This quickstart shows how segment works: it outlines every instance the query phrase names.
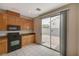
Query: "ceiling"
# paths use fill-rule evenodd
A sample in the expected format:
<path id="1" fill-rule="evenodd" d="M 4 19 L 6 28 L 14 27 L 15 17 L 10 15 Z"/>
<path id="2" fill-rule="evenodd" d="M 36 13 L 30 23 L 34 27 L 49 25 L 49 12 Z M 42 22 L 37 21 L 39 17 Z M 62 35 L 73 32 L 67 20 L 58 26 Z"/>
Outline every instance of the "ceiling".
<path id="1" fill-rule="evenodd" d="M 18 12 L 22 15 L 33 18 L 38 16 L 42 14 L 52 10 L 60 7 L 67 4 L 68 3 L 0 3 L 0 8 L 2 9 L 11 10 L 17 12 Z M 41 10 L 42 11 L 37 11 L 36 8 L 40 8 Z"/>

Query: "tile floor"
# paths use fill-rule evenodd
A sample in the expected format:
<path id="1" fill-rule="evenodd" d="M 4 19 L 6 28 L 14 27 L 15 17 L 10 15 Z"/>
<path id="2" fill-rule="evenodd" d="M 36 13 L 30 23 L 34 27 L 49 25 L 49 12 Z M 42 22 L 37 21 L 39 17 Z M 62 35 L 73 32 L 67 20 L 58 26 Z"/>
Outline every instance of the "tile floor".
<path id="1" fill-rule="evenodd" d="M 30 44 L 32 45 L 29 45 L 17 50 L 7 54 L 3 54 L 2 56 L 60 56 L 60 53 L 57 52 L 43 46 L 35 44 Z"/>

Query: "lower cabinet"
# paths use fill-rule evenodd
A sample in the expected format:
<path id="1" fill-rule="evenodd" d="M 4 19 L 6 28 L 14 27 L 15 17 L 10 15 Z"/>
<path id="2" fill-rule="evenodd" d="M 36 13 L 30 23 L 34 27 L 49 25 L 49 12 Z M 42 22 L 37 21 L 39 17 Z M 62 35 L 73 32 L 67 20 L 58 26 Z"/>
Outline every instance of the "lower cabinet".
<path id="1" fill-rule="evenodd" d="M 22 47 L 30 44 L 34 43 L 34 36 L 36 35 L 25 35 L 23 36 L 22 37 Z"/>
<path id="2" fill-rule="evenodd" d="M 7 52 L 7 39 L 5 38 L 1 38 L 0 43 L 0 54 L 8 53 Z"/>
<path id="3" fill-rule="evenodd" d="M 22 47 L 26 46 L 35 42 L 35 35 L 23 35 L 22 38 Z M 7 38 L 5 37 L 1 38 L 0 39 L 0 55 L 3 54 L 8 53 L 8 48 L 7 50 L 8 45 Z"/>

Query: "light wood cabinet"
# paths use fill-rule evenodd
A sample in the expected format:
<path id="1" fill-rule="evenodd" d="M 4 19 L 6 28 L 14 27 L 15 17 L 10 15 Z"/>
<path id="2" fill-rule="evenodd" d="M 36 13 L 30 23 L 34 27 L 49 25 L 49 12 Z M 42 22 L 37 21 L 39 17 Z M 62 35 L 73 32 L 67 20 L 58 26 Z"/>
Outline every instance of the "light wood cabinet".
<path id="1" fill-rule="evenodd" d="M 24 29 L 24 21 L 21 17 L 20 20 L 21 31 L 22 30 Z"/>
<path id="2" fill-rule="evenodd" d="M 9 25 L 19 25 L 19 21 L 17 20 L 20 20 L 20 14 L 19 13 L 7 10 L 6 9 L 7 19 L 8 22 L 6 23 Z"/>
<path id="3" fill-rule="evenodd" d="M 17 25 L 21 26 L 21 30 L 33 30 L 33 20 L 32 19 L 22 18 L 21 18 L 19 13 L 14 12 L 10 11 L 6 10 L 8 11 L 4 10 L 6 11 L 0 12 L 0 31 L 3 30 L 7 30 L 7 25 Z"/>
<path id="4" fill-rule="evenodd" d="M 32 20 L 28 20 L 26 24 L 28 29 L 31 30 L 29 29 L 33 30 L 33 21 Z"/>
<path id="5" fill-rule="evenodd" d="M 27 20 L 23 18 L 22 21 L 23 22 L 22 25 L 22 30 L 27 30 Z"/>
<path id="6" fill-rule="evenodd" d="M 7 19 L 6 14 L 0 13 L 0 31 L 6 30 L 7 28 Z"/>
<path id="7" fill-rule="evenodd" d="M 20 23 L 18 22 L 17 24 L 17 19 L 21 18 L 20 17 L 20 14 L 18 13 L 7 10 L 3 10 L 5 11 L 1 11 L 0 14 L 0 31 L 7 30 L 7 25 L 16 25 Z"/>
<path id="8" fill-rule="evenodd" d="M 26 27 L 26 20 L 24 18 L 20 18 L 21 30 L 26 30 L 25 25 Z"/>
<path id="9" fill-rule="evenodd" d="M 22 26 L 22 30 L 33 30 L 33 20 L 22 18 L 21 17 L 22 23 L 21 22 Z"/>
<path id="10" fill-rule="evenodd" d="M 8 47 L 7 43 L 7 39 L 5 38 L 1 38 L 0 41 L 0 54 L 8 53 L 7 52 L 7 45 Z"/>
<path id="11" fill-rule="evenodd" d="M 34 36 L 36 35 L 24 35 L 26 36 L 22 36 L 22 47 L 30 44 L 34 43 L 34 39 L 35 41 L 34 37 L 35 38 Z"/>
<path id="12" fill-rule="evenodd" d="M 7 25 L 19 25 L 20 27 L 20 17 L 15 16 L 11 15 L 7 15 L 7 22 L 8 20 Z"/>
<path id="13" fill-rule="evenodd" d="M 7 21 L 8 24 L 6 25 L 16 25 L 16 18 L 17 17 L 13 16 L 8 15 L 8 20 L 7 18 L 8 23 Z"/>
<path id="14" fill-rule="evenodd" d="M 17 25 L 21 26 L 22 28 L 21 24 L 22 24 L 21 18 L 20 20 L 20 17 L 16 17 L 16 25 Z"/>

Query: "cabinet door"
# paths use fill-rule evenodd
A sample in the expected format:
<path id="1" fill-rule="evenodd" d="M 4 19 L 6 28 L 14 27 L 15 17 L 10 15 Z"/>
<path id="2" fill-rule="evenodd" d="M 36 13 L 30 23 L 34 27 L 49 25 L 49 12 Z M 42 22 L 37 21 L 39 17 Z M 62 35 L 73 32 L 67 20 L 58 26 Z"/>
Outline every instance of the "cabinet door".
<path id="1" fill-rule="evenodd" d="M 24 30 L 24 21 L 21 17 L 20 20 L 21 30 Z"/>
<path id="2" fill-rule="evenodd" d="M 5 30 L 6 30 L 7 26 L 6 27 L 7 23 L 7 19 L 3 18 L 6 16 L 4 14 L 0 13 L 0 31 Z"/>
<path id="3" fill-rule="evenodd" d="M 7 52 L 7 39 L 2 38 L 4 39 L 2 40 L 0 40 L 0 54 L 8 53 Z"/>
<path id="4" fill-rule="evenodd" d="M 7 53 L 7 39 L 3 39 L 5 40 L 2 40 L 2 53 Z"/>
<path id="5" fill-rule="evenodd" d="M 31 20 L 29 20 L 25 19 L 23 23 L 23 29 L 26 30 L 32 30 L 33 28 L 33 24 Z"/>
<path id="6" fill-rule="evenodd" d="M 28 19 L 23 18 L 21 19 L 22 21 L 21 25 L 22 23 L 22 30 L 32 30 L 33 28 L 33 21 L 32 20 L 28 20 Z"/>
<path id="7" fill-rule="evenodd" d="M 28 38 L 27 43 L 29 44 L 34 43 L 34 35 L 28 35 L 27 38 Z"/>
<path id="8" fill-rule="evenodd" d="M 2 41 L 0 39 L 0 54 L 2 54 Z"/>
<path id="9" fill-rule="evenodd" d="M 27 38 L 28 40 L 27 36 L 22 36 L 22 47 L 27 45 Z"/>
<path id="10" fill-rule="evenodd" d="M 27 25 L 26 20 L 24 20 L 23 24 L 24 22 L 23 27 L 24 28 L 22 29 L 27 30 L 26 23 Z"/>
<path id="11" fill-rule="evenodd" d="M 17 17 L 13 16 L 8 15 L 8 20 L 7 18 L 8 24 L 9 25 L 16 25 L 16 18 Z"/>
<path id="12" fill-rule="evenodd" d="M 21 22 L 22 24 L 20 17 L 16 17 L 16 25 L 17 25 L 21 26 Z"/>
<path id="13" fill-rule="evenodd" d="M 32 20 L 28 20 L 26 24 L 27 24 L 27 29 L 32 30 L 33 30 L 33 21 Z"/>
<path id="14" fill-rule="evenodd" d="M 34 43 L 34 35 L 29 35 L 25 36 L 22 36 L 22 46 L 24 46 Z"/>

